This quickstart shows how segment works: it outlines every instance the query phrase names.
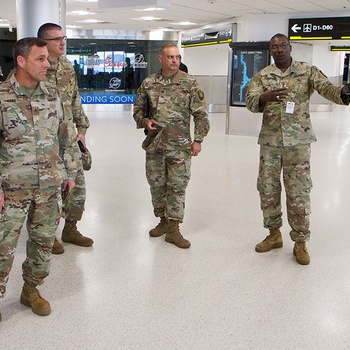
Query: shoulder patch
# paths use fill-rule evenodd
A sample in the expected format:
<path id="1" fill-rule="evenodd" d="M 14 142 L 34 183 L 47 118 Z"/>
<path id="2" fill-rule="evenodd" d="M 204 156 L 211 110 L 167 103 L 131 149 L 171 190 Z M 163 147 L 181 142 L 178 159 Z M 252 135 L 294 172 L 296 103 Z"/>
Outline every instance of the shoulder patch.
<path id="1" fill-rule="evenodd" d="M 198 96 L 198 98 L 201 100 L 205 99 L 204 98 L 204 92 L 202 90 L 198 90 L 198 94 L 197 92 Z"/>

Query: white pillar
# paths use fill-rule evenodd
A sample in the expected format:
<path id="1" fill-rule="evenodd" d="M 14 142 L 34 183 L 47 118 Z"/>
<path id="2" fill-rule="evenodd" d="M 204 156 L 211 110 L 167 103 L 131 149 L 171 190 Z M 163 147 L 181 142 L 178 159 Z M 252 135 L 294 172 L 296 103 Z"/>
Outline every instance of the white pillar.
<path id="1" fill-rule="evenodd" d="M 17 39 L 20 39 L 24 37 L 36 37 L 38 28 L 44 23 L 51 22 L 60 25 L 65 33 L 66 31 L 66 0 L 16 0 L 16 11 L 17 33 Z"/>

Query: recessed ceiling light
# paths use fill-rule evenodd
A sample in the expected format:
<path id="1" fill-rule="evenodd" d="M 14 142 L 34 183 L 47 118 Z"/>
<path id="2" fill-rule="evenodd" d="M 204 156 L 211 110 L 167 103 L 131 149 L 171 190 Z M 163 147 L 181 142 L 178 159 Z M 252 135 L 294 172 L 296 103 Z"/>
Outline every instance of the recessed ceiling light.
<path id="1" fill-rule="evenodd" d="M 134 11 L 144 12 L 151 11 L 161 11 L 165 10 L 164 8 L 150 7 L 152 8 L 138 9 L 134 9 Z"/>
<path id="2" fill-rule="evenodd" d="M 149 16 L 147 17 L 131 18 L 132 20 L 136 20 L 141 21 L 139 20 L 150 21 L 158 21 L 162 19 L 160 18 L 158 18 Z"/>
<path id="3" fill-rule="evenodd" d="M 170 24 L 184 26 L 193 25 L 197 25 L 197 23 L 189 22 L 180 22 L 176 23 L 172 23 Z"/>
<path id="4" fill-rule="evenodd" d="M 146 17 L 141 17 L 141 19 L 147 21 L 152 21 L 159 20 L 162 18 L 158 18 L 150 16 L 144 16 Z"/>
<path id="5" fill-rule="evenodd" d="M 97 23 L 104 22 L 99 20 L 93 19 L 85 19 L 87 20 L 79 21 L 77 22 L 92 23 Z"/>
<path id="6" fill-rule="evenodd" d="M 69 14 L 79 15 L 83 15 L 81 16 L 85 15 L 96 14 L 96 13 L 91 12 L 87 10 L 88 11 L 80 10 L 78 11 L 73 11 Z"/>

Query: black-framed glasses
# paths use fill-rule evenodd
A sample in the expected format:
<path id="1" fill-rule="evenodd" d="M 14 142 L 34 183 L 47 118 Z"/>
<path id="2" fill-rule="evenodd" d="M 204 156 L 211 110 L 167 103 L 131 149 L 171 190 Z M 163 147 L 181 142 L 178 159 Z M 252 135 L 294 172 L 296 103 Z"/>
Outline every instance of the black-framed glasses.
<path id="1" fill-rule="evenodd" d="M 59 42 L 61 41 L 65 41 L 67 40 L 67 36 L 61 36 L 63 37 L 49 38 L 44 39 L 42 40 L 49 41 L 55 41 Z"/>
<path id="2" fill-rule="evenodd" d="M 286 49 L 291 45 L 288 43 L 284 43 L 280 44 L 275 44 L 270 47 L 270 50 L 273 51 L 278 51 L 279 47 L 280 48 L 284 50 Z"/>

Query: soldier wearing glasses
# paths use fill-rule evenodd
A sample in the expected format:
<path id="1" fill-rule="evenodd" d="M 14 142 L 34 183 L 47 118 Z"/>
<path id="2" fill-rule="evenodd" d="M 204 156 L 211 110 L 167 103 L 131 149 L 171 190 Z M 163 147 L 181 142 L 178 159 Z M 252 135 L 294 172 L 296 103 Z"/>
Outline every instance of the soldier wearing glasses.
<path id="1" fill-rule="evenodd" d="M 47 72 L 47 77 L 48 81 L 55 85 L 59 91 L 63 105 L 64 111 L 64 117 L 70 128 L 71 133 L 75 139 L 74 146 L 76 158 L 78 158 L 78 172 L 75 180 L 76 186 L 64 202 L 63 213 L 65 220 L 65 225 L 62 232 L 62 241 L 86 247 L 93 245 L 93 240 L 82 235 L 77 228 L 77 221 L 81 220 L 83 214 L 86 197 L 86 191 L 84 174 L 79 147 L 77 141 L 81 140 L 85 148 L 86 146 L 85 135 L 90 124 L 88 118 L 83 110 L 78 89 L 78 84 L 76 75 L 73 67 L 69 60 L 63 56 L 65 53 L 65 46 L 67 37 L 63 35 L 62 27 L 53 23 L 45 23 L 38 29 L 38 37 L 47 42 L 47 47 L 49 54 L 50 67 Z M 52 253 L 59 254 L 64 252 L 64 248 L 56 237 Z"/>
<path id="2" fill-rule="evenodd" d="M 257 187 L 259 192 L 264 221 L 264 227 L 269 230 L 269 235 L 254 248 L 258 252 L 267 252 L 272 249 L 282 247 L 283 243 L 280 228 L 282 224 L 281 197 L 281 173 L 283 168 L 283 179 L 286 195 L 288 221 L 291 227 L 290 237 L 295 242 L 293 252 L 299 264 L 306 265 L 311 261 L 305 242 L 310 239 L 310 193 L 312 186 L 310 174 L 310 143 L 317 141 L 312 127 L 309 110 L 309 99 L 315 90 L 323 97 L 337 104 L 349 105 L 349 97 L 342 86 L 334 86 L 317 67 L 301 62 L 294 61 L 291 56 L 292 48 L 287 37 L 282 34 L 275 34 L 270 41 L 270 53 L 275 63 L 259 71 L 251 80 L 246 97 L 246 106 L 251 112 L 263 113 L 263 120 L 258 142 L 260 146 L 260 160 Z"/>

